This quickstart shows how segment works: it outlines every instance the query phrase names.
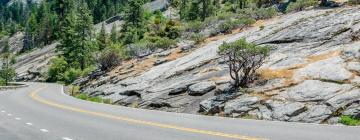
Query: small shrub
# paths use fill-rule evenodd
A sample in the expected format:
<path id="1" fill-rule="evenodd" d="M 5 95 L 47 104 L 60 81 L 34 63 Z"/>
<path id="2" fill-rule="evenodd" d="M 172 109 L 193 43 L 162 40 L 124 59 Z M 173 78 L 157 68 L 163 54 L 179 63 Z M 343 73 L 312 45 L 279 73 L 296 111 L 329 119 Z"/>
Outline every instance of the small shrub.
<path id="1" fill-rule="evenodd" d="M 360 120 L 358 119 L 352 118 L 354 117 L 343 115 L 345 116 L 341 116 L 339 122 L 340 123 L 345 124 L 343 125 L 356 126 L 360 125 Z"/>
<path id="2" fill-rule="evenodd" d="M 224 56 L 224 60 L 227 60 L 227 64 L 229 67 L 230 76 L 233 80 L 234 81 L 233 86 L 236 90 L 240 87 L 247 87 L 247 85 L 255 79 L 256 75 L 256 70 L 261 67 L 269 53 L 269 49 L 268 47 L 264 47 L 258 46 L 255 44 L 246 42 L 244 38 L 239 40 L 232 43 L 225 43 L 219 47 L 219 53 L 223 58 Z"/>
<path id="3" fill-rule="evenodd" d="M 70 84 L 78 78 L 82 76 L 82 71 L 79 69 L 71 68 L 67 70 L 66 70 L 63 75 L 63 80 L 65 83 L 66 84 Z"/>
<path id="4" fill-rule="evenodd" d="M 112 104 L 112 103 L 111 99 L 103 99 L 103 103 L 108 104 Z"/>
<path id="5" fill-rule="evenodd" d="M 62 81 L 64 80 L 63 75 L 63 74 L 68 68 L 68 64 L 63 57 L 59 57 L 51 59 L 50 63 L 51 63 L 50 67 L 48 71 L 48 77 L 47 81 L 51 82 Z"/>
<path id="6" fill-rule="evenodd" d="M 101 70 L 102 70 L 106 71 L 114 67 L 119 65 L 121 62 L 122 58 L 121 54 L 121 50 L 119 46 L 115 45 L 111 45 L 111 46 L 102 51 L 99 58 L 98 57 L 98 62 Z"/>
<path id="7" fill-rule="evenodd" d="M 256 10 L 256 19 L 266 19 L 274 17 L 277 13 L 276 9 L 274 7 L 270 7 L 268 8 L 260 8 Z"/>
<path id="8" fill-rule="evenodd" d="M 79 93 L 80 92 L 80 88 L 81 87 L 72 85 L 70 86 L 69 87 L 68 93 L 70 93 L 70 95 L 75 95 Z"/>
<path id="9" fill-rule="evenodd" d="M 266 27 L 263 25 L 262 24 L 259 28 L 261 29 L 259 30 L 262 30 Z"/>
<path id="10" fill-rule="evenodd" d="M 191 35 L 191 39 L 195 41 L 196 44 L 200 44 L 200 43 L 204 42 L 205 38 L 204 36 L 200 34 L 195 33 Z"/>
<path id="11" fill-rule="evenodd" d="M 97 96 L 95 97 L 91 97 L 86 100 L 99 103 L 102 103 L 102 98 L 101 98 Z"/>
<path id="12" fill-rule="evenodd" d="M 233 22 L 229 19 L 230 20 L 227 20 L 223 23 L 218 26 L 219 29 L 221 33 L 231 33 L 231 31 L 234 27 L 234 26 Z"/>
<path id="13" fill-rule="evenodd" d="M 286 10 L 287 14 L 289 12 L 297 11 L 301 11 L 305 9 L 307 7 L 313 6 L 318 4 L 318 1 L 314 0 L 298 0 L 294 3 L 290 3 L 287 9 Z"/>
<path id="14" fill-rule="evenodd" d="M 186 31 L 190 32 L 194 32 L 197 33 L 201 31 L 204 27 L 203 23 L 199 21 L 193 21 L 195 22 L 190 22 L 187 24 Z"/>
<path id="15" fill-rule="evenodd" d="M 75 97 L 82 100 L 87 100 L 89 98 L 88 95 L 87 95 L 83 93 L 76 95 Z"/>
<path id="16" fill-rule="evenodd" d="M 347 2 L 351 5 L 359 5 L 360 4 L 360 0 L 350 0 Z"/>

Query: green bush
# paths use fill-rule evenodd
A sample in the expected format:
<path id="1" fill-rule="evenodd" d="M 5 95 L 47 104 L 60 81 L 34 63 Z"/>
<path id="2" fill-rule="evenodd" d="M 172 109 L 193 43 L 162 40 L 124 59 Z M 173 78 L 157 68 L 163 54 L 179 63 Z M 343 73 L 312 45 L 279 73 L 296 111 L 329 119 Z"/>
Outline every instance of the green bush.
<path id="1" fill-rule="evenodd" d="M 82 71 L 79 69 L 71 68 L 67 70 L 66 70 L 63 75 L 63 81 L 67 84 L 69 84 L 76 80 L 78 78 L 82 76 Z"/>
<path id="2" fill-rule="evenodd" d="M 301 11 L 305 9 L 307 7 L 313 6 L 318 4 L 318 1 L 314 0 L 298 0 L 294 3 L 290 3 L 287 9 L 286 10 L 287 13 L 295 11 L 295 12 L 297 11 Z"/>
<path id="3" fill-rule="evenodd" d="M 97 96 L 95 97 L 91 97 L 86 100 L 99 103 L 102 103 L 102 98 L 101 98 Z"/>
<path id="4" fill-rule="evenodd" d="M 5 86 L 6 84 L 5 80 L 0 78 L 0 86 Z"/>
<path id="5" fill-rule="evenodd" d="M 79 99 L 86 100 L 89 98 L 88 95 L 87 95 L 83 93 L 76 95 L 75 97 Z"/>
<path id="6" fill-rule="evenodd" d="M 231 31 L 234 27 L 234 25 L 233 20 L 232 22 L 229 18 L 229 20 L 227 20 L 223 23 L 218 26 L 219 29 L 221 33 L 231 33 Z"/>
<path id="7" fill-rule="evenodd" d="M 256 15 L 257 15 L 256 19 L 266 19 L 274 17 L 277 13 L 276 9 L 274 7 L 270 7 L 268 8 L 260 8 L 256 10 Z"/>
<path id="8" fill-rule="evenodd" d="M 200 43 L 204 42 L 205 38 L 203 35 L 197 33 L 193 33 L 191 36 L 191 39 L 195 41 L 196 44 L 200 44 Z"/>
<path id="9" fill-rule="evenodd" d="M 261 31 L 262 30 L 266 28 L 264 27 L 266 26 L 262 25 L 259 27 Z"/>
<path id="10" fill-rule="evenodd" d="M 51 63 L 50 67 L 48 71 L 48 77 L 47 81 L 52 82 L 62 81 L 64 80 L 63 76 L 64 72 L 68 69 L 68 64 L 63 57 L 58 57 L 51 59 L 50 63 Z"/>
<path id="11" fill-rule="evenodd" d="M 347 2 L 351 5 L 359 5 L 360 4 L 360 0 L 350 0 Z"/>
<path id="12" fill-rule="evenodd" d="M 350 116 L 343 115 L 345 116 L 341 116 L 339 122 L 340 123 L 345 124 L 343 125 L 356 126 L 360 125 L 360 120 L 352 117 Z"/>
<path id="13" fill-rule="evenodd" d="M 122 57 L 122 51 L 120 47 L 116 45 L 110 45 L 112 46 L 105 48 L 100 54 L 100 58 L 99 56 L 98 61 L 100 68 L 100 69 L 105 71 L 110 69 L 114 67 L 119 65 L 121 63 Z"/>
<path id="14" fill-rule="evenodd" d="M 82 94 L 77 94 L 75 97 L 82 100 L 85 100 L 93 102 L 102 103 L 108 104 L 112 104 L 112 103 L 111 99 L 103 99 L 99 96 L 91 97 L 84 93 L 80 93 Z"/>
<path id="15" fill-rule="evenodd" d="M 194 32 L 197 33 L 201 31 L 204 27 L 204 24 L 202 22 L 198 21 L 192 21 L 194 22 L 189 22 L 187 25 L 186 30 L 190 32 Z"/>

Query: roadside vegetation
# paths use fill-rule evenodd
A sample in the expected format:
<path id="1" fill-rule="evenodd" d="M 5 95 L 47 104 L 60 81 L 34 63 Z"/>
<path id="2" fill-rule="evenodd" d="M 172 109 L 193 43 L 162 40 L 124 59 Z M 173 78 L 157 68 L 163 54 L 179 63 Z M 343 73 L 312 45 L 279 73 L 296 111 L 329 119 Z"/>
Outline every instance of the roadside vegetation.
<path id="1" fill-rule="evenodd" d="M 99 96 L 96 96 L 92 97 L 84 93 L 81 93 L 80 91 L 80 87 L 78 86 L 69 86 L 68 92 L 70 95 L 82 100 L 85 100 L 93 102 L 108 104 L 112 104 L 112 103 L 111 99 L 104 99 Z"/>
<path id="2" fill-rule="evenodd" d="M 345 124 L 343 125 L 355 126 L 359 126 L 360 124 L 360 119 L 350 116 L 344 115 L 345 116 L 341 116 L 339 122 L 340 123 Z"/>
<path id="3" fill-rule="evenodd" d="M 10 81 L 11 82 L 14 79 L 16 75 L 15 70 L 12 66 L 15 62 L 15 58 L 13 54 L 11 52 L 10 47 L 7 42 L 6 44 L 2 49 L 1 60 L 2 62 L 0 70 L 0 86 L 8 86 Z"/>

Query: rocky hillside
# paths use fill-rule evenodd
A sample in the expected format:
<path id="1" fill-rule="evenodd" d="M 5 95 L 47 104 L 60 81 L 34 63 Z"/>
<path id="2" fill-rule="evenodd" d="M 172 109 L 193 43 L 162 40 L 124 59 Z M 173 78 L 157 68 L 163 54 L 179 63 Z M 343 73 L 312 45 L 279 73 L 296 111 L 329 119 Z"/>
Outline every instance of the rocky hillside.
<path id="1" fill-rule="evenodd" d="M 79 80 L 75 83 L 82 86 L 83 91 L 93 96 L 100 96 L 114 100 L 114 104 L 143 108 L 177 112 L 194 113 L 235 117 L 249 116 L 256 119 L 287 121 L 319 123 L 336 123 L 339 115 L 343 114 L 348 115 L 360 116 L 360 8 L 317 9 L 284 15 L 267 21 L 261 21 L 252 27 L 242 31 L 207 39 L 205 43 L 196 47 L 192 41 L 183 41 L 171 50 L 162 51 L 140 59 L 127 61 L 121 66 L 108 73 L 100 72 L 95 72 L 87 77 Z M 259 77 L 257 81 L 252 84 L 250 88 L 238 93 L 224 94 L 229 85 L 228 67 L 217 54 L 218 48 L 223 42 L 233 42 L 245 36 L 248 41 L 258 44 L 271 46 L 271 53 L 264 66 L 258 71 Z M 260 28 L 261 24 L 266 28 Z"/>
<path id="2" fill-rule="evenodd" d="M 50 64 L 50 60 L 56 55 L 55 49 L 58 43 L 59 42 L 54 43 L 46 46 L 32 50 L 32 51 L 18 56 L 15 65 L 17 76 L 16 81 L 42 81 L 44 80 L 42 75 L 47 72 Z M 94 25 L 96 34 L 100 31 L 102 24 L 104 24 L 107 33 L 111 33 L 110 32 L 115 23 L 117 30 L 120 30 L 123 24 L 123 20 L 122 16 L 118 15 L 110 18 L 104 21 Z M 24 35 L 24 33 L 20 32 L 11 37 L 9 40 L 9 44 L 13 52 L 16 53 L 20 52 L 22 50 Z M 163 11 L 167 10 L 169 4 L 168 0 L 155 0 L 144 5 L 147 10 L 152 11 L 160 10 Z M 0 46 L 6 41 L 0 39 Z M 42 2 L 39 0 L 32 0 L 35 2 Z M 10 1 L 13 2 L 15 1 Z"/>

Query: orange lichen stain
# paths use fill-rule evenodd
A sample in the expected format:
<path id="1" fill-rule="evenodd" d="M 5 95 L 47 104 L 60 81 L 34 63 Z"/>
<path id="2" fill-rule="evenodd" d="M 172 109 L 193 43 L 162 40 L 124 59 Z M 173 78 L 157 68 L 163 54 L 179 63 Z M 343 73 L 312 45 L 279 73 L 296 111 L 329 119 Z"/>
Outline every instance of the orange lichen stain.
<path id="1" fill-rule="evenodd" d="M 339 50 L 335 51 L 332 51 L 324 54 L 312 56 L 307 57 L 309 63 L 311 63 L 323 60 L 334 57 L 339 56 L 341 53 L 341 51 Z"/>
<path id="2" fill-rule="evenodd" d="M 253 92 L 251 93 L 250 94 L 250 95 L 256 97 L 260 98 L 260 100 L 268 100 L 272 97 L 268 95 L 261 92 Z"/>
<path id="3" fill-rule="evenodd" d="M 178 58 L 182 57 L 187 53 L 181 53 L 181 51 L 178 47 L 177 49 L 174 50 L 176 51 L 172 51 L 172 53 L 164 59 L 167 59 L 165 60 L 171 61 L 176 60 Z"/>
<path id="4" fill-rule="evenodd" d="M 256 27 L 264 26 L 266 22 L 265 20 L 258 20 L 251 26 Z"/>
<path id="5" fill-rule="evenodd" d="M 276 69 L 274 70 L 267 68 L 263 69 L 262 69 L 258 71 L 258 72 L 262 78 L 267 80 L 279 78 L 292 78 L 294 72 L 292 71 L 295 69 Z"/>
<path id="6" fill-rule="evenodd" d="M 223 77 L 214 77 L 210 78 L 211 81 L 215 81 L 216 83 L 216 81 L 229 80 L 230 82 L 230 77 L 226 76 L 221 76 Z"/>

